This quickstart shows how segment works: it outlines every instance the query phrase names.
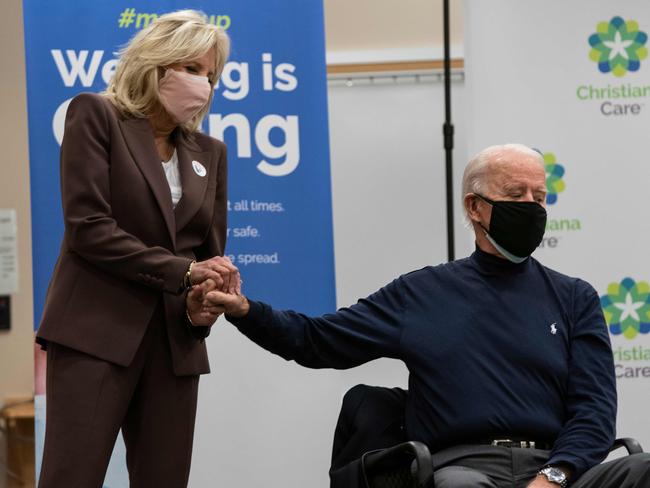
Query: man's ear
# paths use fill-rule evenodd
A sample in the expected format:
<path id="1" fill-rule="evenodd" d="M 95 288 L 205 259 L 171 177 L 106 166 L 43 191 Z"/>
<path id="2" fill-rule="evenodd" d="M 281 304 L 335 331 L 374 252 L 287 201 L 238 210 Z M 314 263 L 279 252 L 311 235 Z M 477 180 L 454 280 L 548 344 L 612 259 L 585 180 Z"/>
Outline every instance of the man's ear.
<path id="1" fill-rule="evenodd" d="M 478 209 L 479 201 L 480 200 L 476 195 L 472 193 L 467 193 L 464 198 L 464 203 L 467 215 L 470 220 L 474 222 L 480 222 L 480 217 Z"/>

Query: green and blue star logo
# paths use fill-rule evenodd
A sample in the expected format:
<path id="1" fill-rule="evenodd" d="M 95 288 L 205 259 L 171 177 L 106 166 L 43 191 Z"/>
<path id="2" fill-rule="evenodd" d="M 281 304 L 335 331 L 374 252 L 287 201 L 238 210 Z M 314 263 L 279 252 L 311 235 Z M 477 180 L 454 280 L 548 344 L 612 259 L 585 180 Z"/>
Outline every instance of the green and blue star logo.
<path id="1" fill-rule="evenodd" d="M 647 57 L 648 51 L 645 45 L 648 38 L 647 34 L 639 30 L 639 24 L 633 20 L 626 21 L 619 16 L 615 16 L 608 22 L 598 22 L 596 32 L 589 37 L 589 43 L 592 48 L 589 54 L 591 60 L 598 63 L 598 70 L 603 73 L 611 73 L 615 76 L 622 77 L 628 72 L 634 72 L 639 70 L 641 61 Z"/>
<path id="2" fill-rule="evenodd" d="M 558 163 L 554 153 L 542 153 L 545 167 L 547 192 L 546 203 L 549 205 L 555 204 L 558 199 L 558 194 L 564 191 L 565 185 L 563 178 L 565 171 L 563 166 Z"/>
<path id="3" fill-rule="evenodd" d="M 606 295 L 600 297 L 601 305 L 607 324 L 612 335 L 622 335 L 629 340 L 633 339 L 639 334 L 648 334 L 650 330 L 650 286 L 646 281 L 635 282 L 633 278 L 626 277 L 619 283 L 612 283 L 608 286 Z"/>

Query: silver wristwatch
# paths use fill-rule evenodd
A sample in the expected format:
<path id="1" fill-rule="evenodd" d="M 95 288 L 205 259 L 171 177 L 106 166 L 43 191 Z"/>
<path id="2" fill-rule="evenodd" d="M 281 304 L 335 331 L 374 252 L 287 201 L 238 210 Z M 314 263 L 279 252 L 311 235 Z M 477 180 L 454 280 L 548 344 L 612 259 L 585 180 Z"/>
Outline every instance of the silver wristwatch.
<path id="1" fill-rule="evenodd" d="M 538 473 L 545 476 L 549 482 L 554 483 L 558 485 L 562 488 L 566 488 L 568 483 L 567 476 L 563 471 L 558 468 L 552 466 L 548 466 L 541 469 Z"/>

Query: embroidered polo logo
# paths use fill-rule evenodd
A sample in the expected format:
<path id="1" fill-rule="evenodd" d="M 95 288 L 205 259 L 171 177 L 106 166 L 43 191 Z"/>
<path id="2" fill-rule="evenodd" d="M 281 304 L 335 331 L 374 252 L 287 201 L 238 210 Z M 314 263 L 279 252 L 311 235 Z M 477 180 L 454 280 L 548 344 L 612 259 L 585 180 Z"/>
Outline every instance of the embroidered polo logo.
<path id="1" fill-rule="evenodd" d="M 550 325 L 550 330 L 551 334 L 555 335 L 557 332 L 557 330 L 556 323 L 554 323 Z"/>
<path id="2" fill-rule="evenodd" d="M 201 177 L 205 177 L 207 173 L 207 171 L 205 167 L 199 162 L 195 160 L 192 161 L 192 166 L 194 171 L 197 175 Z"/>

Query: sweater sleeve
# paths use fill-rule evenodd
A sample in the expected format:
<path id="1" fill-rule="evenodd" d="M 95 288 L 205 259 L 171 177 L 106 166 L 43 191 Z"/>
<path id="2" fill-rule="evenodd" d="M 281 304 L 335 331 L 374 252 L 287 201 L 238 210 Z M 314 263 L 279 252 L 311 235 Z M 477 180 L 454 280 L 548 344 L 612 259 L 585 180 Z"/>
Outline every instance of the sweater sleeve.
<path id="1" fill-rule="evenodd" d="M 566 405 L 566 421 L 556 441 L 549 460 L 549 464 L 567 463 L 573 468 L 573 479 L 577 479 L 583 473 L 603 460 L 607 455 L 615 439 L 615 427 L 617 404 L 616 384 L 612 351 L 608 333 L 597 293 L 590 285 L 578 279 L 574 293 L 573 324 Z"/>
<path id="2" fill-rule="evenodd" d="M 311 317 L 292 311 L 278 311 L 263 303 L 251 301 L 248 316 L 239 319 L 227 317 L 244 335 L 265 349 L 288 360 L 294 360 L 299 364 L 312 368 L 332 368 L 341 369 L 350 368 L 381 357 L 400 358 L 401 318 L 404 307 L 401 286 L 401 277 L 388 285 L 366 298 L 358 301 L 355 305 L 321 317 Z"/>

